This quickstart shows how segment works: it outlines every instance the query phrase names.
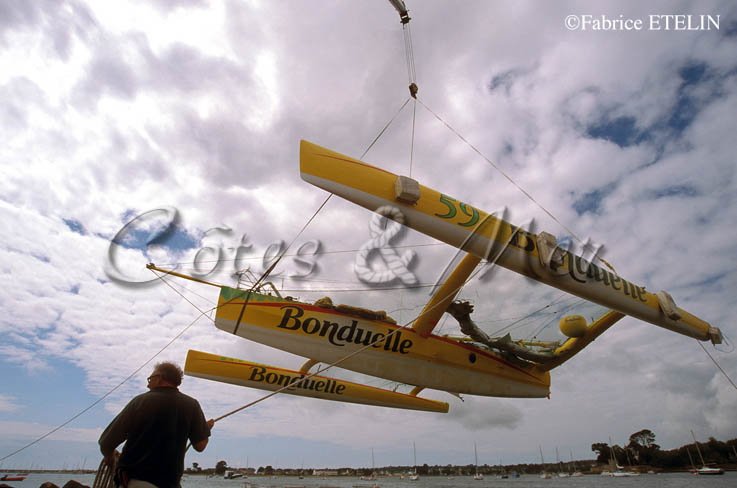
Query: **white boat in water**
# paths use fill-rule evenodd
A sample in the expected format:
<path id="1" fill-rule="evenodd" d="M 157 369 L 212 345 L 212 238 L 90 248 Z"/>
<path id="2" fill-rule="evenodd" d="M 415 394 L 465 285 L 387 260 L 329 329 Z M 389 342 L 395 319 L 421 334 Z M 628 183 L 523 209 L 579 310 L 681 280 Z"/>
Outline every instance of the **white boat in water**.
<path id="1" fill-rule="evenodd" d="M 233 470 L 229 470 L 224 473 L 224 479 L 236 479 L 241 478 L 243 477 L 243 473 L 239 471 Z"/>
<path id="2" fill-rule="evenodd" d="M 617 471 L 611 473 L 611 476 L 616 477 L 628 477 L 639 476 L 639 472 L 630 471 L 626 471 L 622 469 L 618 469 Z"/>
<path id="3" fill-rule="evenodd" d="M 556 448 L 556 458 L 559 469 L 557 476 L 560 478 L 565 478 L 570 477 L 570 473 L 567 472 L 563 470 L 562 462 L 561 461 L 559 457 L 559 453 L 557 445 Z"/>

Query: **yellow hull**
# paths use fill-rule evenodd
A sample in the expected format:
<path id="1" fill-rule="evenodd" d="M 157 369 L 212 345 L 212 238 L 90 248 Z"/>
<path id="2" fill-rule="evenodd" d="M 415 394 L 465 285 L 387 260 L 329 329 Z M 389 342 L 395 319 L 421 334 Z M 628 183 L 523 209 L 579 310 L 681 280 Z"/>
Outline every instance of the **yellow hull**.
<path id="1" fill-rule="evenodd" d="M 532 366 L 523 366 L 507 361 L 497 355 L 469 344 L 434 335 L 424 338 L 415 331 L 381 321 L 367 319 L 308 304 L 276 298 L 271 296 L 251 293 L 245 306 L 246 291 L 222 286 L 215 322 L 218 328 L 246 339 L 328 364 L 340 361 L 339 367 L 365 374 L 420 387 L 474 395 L 508 397 L 546 397 L 549 393 L 550 378 L 548 373 Z"/>
<path id="2" fill-rule="evenodd" d="M 483 259 L 496 259 L 497 264 L 523 275 L 625 314 L 700 340 L 711 339 L 710 333 L 718 333 L 717 329 L 710 331 L 709 324 L 681 309 L 677 309 L 680 319 L 669 318 L 661 309 L 657 297 L 639 286 L 565 251 L 562 256 L 562 262 L 552 267 L 541 262 L 538 236 L 425 186 L 419 185 L 420 198 L 415 202 L 409 204 L 397 199 L 395 186 L 397 175 L 302 140 L 300 151 L 301 179 L 373 211 L 387 205 L 398 207 L 404 215 L 405 225 Z"/>
<path id="3" fill-rule="evenodd" d="M 187 354 L 184 371 L 187 375 L 241 386 L 273 391 L 286 387 L 281 393 L 351 403 L 444 413 L 449 409 L 447 402 L 441 402 L 358 384 L 338 379 L 315 375 L 306 379 L 307 375 L 298 371 L 264 365 L 243 360 L 191 350 Z"/>

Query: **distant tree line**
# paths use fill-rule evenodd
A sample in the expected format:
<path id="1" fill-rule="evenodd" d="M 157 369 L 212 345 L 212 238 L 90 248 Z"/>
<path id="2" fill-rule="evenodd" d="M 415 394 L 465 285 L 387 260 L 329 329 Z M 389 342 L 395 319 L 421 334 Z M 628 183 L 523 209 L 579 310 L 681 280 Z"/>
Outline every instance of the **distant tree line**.
<path id="1" fill-rule="evenodd" d="M 623 447 L 600 442 L 592 444 L 591 448 L 597 455 L 596 461 L 601 464 L 609 464 L 613 458 L 619 465 L 646 465 L 668 469 L 690 467 L 694 465 L 700 468 L 701 462 L 698 452 L 700 451 L 706 464 L 725 464 L 737 462 L 737 439 L 732 439 L 724 442 L 711 437 L 704 443 L 699 443 L 698 447 L 693 443 L 670 450 L 661 450 L 659 445 L 655 441 L 656 435 L 649 429 L 644 429 L 632 434 L 629 438 L 629 443 Z"/>
<path id="2" fill-rule="evenodd" d="M 595 443 L 590 447 L 597 455 L 596 460 L 583 460 L 559 463 L 558 469 L 569 472 L 576 470 L 589 471 L 596 464 L 609 464 L 612 460 L 621 465 L 645 465 L 665 469 L 681 469 L 702 466 L 695 443 L 691 443 L 672 450 L 661 450 L 657 443 L 655 434 L 649 429 L 644 429 L 630 435 L 628 444 L 624 447 L 605 443 Z M 312 469 L 276 468 L 269 466 L 254 468 L 230 468 L 225 460 L 217 461 L 215 468 L 204 469 L 195 463 L 185 471 L 192 474 L 223 475 L 227 469 L 235 469 L 251 475 L 312 475 Z M 725 442 L 710 437 L 708 441 L 698 446 L 706 464 L 724 465 L 737 463 L 737 439 L 732 439 Z M 477 468 L 473 465 L 439 465 L 431 466 L 424 464 L 416 467 L 418 474 L 427 476 L 460 475 L 472 475 Z M 516 471 L 521 474 L 539 473 L 551 465 L 521 464 L 500 466 L 478 465 L 478 472 L 487 475 Z M 332 470 L 343 476 L 370 475 L 372 470 L 365 468 L 355 468 L 345 467 Z M 409 466 L 388 466 L 375 469 L 378 473 L 393 474 L 406 473 L 415 467 Z"/>

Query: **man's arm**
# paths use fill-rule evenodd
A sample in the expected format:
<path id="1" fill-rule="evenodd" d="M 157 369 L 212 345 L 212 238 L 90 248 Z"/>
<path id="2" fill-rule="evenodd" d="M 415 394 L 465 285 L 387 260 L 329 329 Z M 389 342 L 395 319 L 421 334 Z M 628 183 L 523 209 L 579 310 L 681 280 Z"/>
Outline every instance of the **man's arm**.
<path id="1" fill-rule="evenodd" d="M 192 447 L 198 452 L 202 452 L 206 447 L 208 443 L 209 439 L 209 437 L 205 437 L 204 439 L 198 442 L 196 442 L 192 443 Z M 209 419 L 206 423 L 209 429 L 211 430 L 215 423 L 214 419 Z"/>
<path id="2" fill-rule="evenodd" d="M 125 415 L 127 409 L 127 405 L 114 419 L 103 432 L 99 440 L 100 450 L 104 457 L 107 464 L 113 467 L 120 453 L 116 449 L 117 446 L 126 440 Z"/>

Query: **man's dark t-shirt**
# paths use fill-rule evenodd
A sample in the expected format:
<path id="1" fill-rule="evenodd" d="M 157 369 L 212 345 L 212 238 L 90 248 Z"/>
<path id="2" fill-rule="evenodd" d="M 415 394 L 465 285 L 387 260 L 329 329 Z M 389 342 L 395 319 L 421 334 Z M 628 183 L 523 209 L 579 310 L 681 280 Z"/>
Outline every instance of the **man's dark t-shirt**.
<path id="1" fill-rule="evenodd" d="M 204 440 L 211 435 L 199 403 L 194 399 L 180 392 L 175 387 L 155 387 L 149 391 L 133 398 L 105 430 L 101 436 L 99 442 L 103 452 L 112 452 L 121 442 L 126 441 L 117 466 L 126 472 L 130 479 L 138 479 L 150 482 L 160 488 L 179 487 L 180 479 L 183 473 L 185 452 L 188 439 L 194 444 Z"/>

